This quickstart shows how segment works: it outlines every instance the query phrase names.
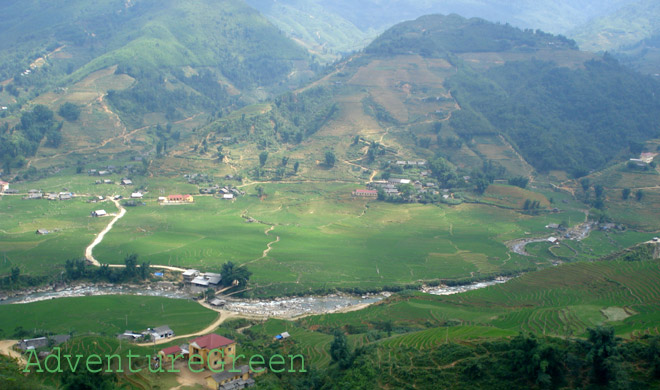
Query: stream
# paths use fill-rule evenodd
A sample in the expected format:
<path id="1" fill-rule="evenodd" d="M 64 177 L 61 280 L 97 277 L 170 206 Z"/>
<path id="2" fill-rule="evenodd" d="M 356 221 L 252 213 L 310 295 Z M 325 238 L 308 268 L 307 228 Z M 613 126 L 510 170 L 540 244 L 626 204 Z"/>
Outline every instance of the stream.
<path id="1" fill-rule="evenodd" d="M 390 296 L 389 291 L 377 294 L 370 294 L 359 296 L 339 293 L 322 296 L 288 297 L 261 300 L 253 299 L 241 299 L 219 296 L 217 297 L 226 300 L 226 305 L 221 309 L 240 314 L 251 316 L 287 318 L 294 318 L 302 315 L 330 313 L 344 311 L 356 310 L 378 302 Z M 0 298 L 0 304 L 21 304 L 61 298 L 72 297 L 111 295 L 155 296 L 177 299 L 194 299 L 198 294 L 187 289 L 181 289 L 170 283 L 158 283 L 153 286 L 118 286 L 106 284 L 101 285 L 83 284 L 55 290 L 51 288 L 43 288 L 25 294 Z M 479 289 L 498 284 L 504 283 L 510 279 L 502 278 L 496 280 L 480 282 L 459 286 L 448 286 L 424 287 L 420 291 L 435 295 L 449 295 Z"/>

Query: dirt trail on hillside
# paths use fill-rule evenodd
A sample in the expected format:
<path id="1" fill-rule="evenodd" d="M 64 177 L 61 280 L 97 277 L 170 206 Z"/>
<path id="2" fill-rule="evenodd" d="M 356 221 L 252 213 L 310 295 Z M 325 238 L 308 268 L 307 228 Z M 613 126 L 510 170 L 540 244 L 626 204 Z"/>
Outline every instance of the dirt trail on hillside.
<path id="1" fill-rule="evenodd" d="M 14 345 L 19 341 L 15 340 L 0 340 L 0 354 L 7 356 L 14 359 L 17 359 L 20 365 L 23 367 L 27 364 L 27 362 L 24 356 L 18 352 L 12 349 L 13 345 Z"/>
<path id="2" fill-rule="evenodd" d="M 119 201 L 113 199 L 112 201 L 115 205 L 118 208 L 119 212 L 111 221 L 97 236 L 94 240 L 85 250 L 85 258 L 93 265 L 99 267 L 101 266 L 100 262 L 94 258 L 93 254 L 93 250 L 97 245 L 101 243 L 104 237 L 112 228 L 117 221 L 123 217 L 126 213 L 126 208 L 122 207 Z"/>
<path id="3" fill-rule="evenodd" d="M 93 249 L 101 243 L 106 235 L 112 228 L 116 222 L 126 214 L 126 210 L 118 201 L 113 199 L 112 201 L 119 210 L 119 212 L 101 232 L 97 236 L 94 240 L 85 250 L 85 259 L 95 266 L 100 267 L 101 263 L 93 256 Z M 185 272 L 186 269 L 178 267 L 159 265 L 150 265 L 150 268 L 161 269 L 177 272 Z M 114 268 L 123 268 L 126 266 L 122 264 L 109 264 L 109 267 Z"/>

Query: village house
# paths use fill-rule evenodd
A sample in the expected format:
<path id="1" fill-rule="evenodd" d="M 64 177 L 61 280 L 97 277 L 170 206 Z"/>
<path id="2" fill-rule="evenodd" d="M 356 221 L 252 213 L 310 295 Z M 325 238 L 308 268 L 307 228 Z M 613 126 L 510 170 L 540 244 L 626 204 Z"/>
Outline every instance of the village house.
<path id="1" fill-rule="evenodd" d="M 658 153 L 654 153 L 644 152 L 646 153 L 641 153 L 640 158 L 640 160 L 648 164 L 650 164 L 654 159 L 657 154 Z"/>
<path id="2" fill-rule="evenodd" d="M 165 325 L 163 326 L 157 327 L 149 330 L 149 332 L 148 332 L 154 340 L 159 340 L 165 338 L 174 337 L 174 332 L 169 326 Z"/>
<path id="3" fill-rule="evenodd" d="M 108 215 L 106 211 L 101 209 L 100 210 L 96 210 L 91 213 L 92 216 L 95 217 L 103 217 Z"/>
<path id="4" fill-rule="evenodd" d="M 228 194 L 223 194 L 222 198 L 225 199 L 232 199 L 234 198 L 234 194 L 230 194 L 232 193 Z"/>
<path id="5" fill-rule="evenodd" d="M 37 229 L 36 234 L 41 235 L 45 235 L 50 233 L 51 232 L 45 229 Z"/>
<path id="6" fill-rule="evenodd" d="M 56 336 L 42 337 L 30 339 L 25 339 L 20 341 L 17 346 L 20 350 L 24 351 L 47 347 L 51 344 L 52 345 L 58 345 L 68 341 L 70 339 L 71 335 L 54 335 Z"/>
<path id="7" fill-rule="evenodd" d="M 559 239 L 555 237 L 550 237 L 546 240 L 552 244 L 557 244 L 559 243 Z"/>
<path id="8" fill-rule="evenodd" d="M 59 195 L 59 199 L 62 200 L 68 200 L 73 198 L 73 194 L 69 192 L 60 192 Z"/>
<path id="9" fill-rule="evenodd" d="M 131 185 L 133 184 L 132 180 L 125 178 L 121 180 L 121 185 L 128 186 L 126 185 Z"/>
<path id="10" fill-rule="evenodd" d="M 236 342 L 232 340 L 216 334 L 209 334 L 196 338 L 190 342 L 189 347 L 190 359 L 194 362 L 202 362 L 204 367 L 216 370 L 226 364 L 231 367 L 233 359 L 236 353 Z"/>
<path id="11" fill-rule="evenodd" d="M 377 197 L 378 195 L 378 191 L 374 190 L 361 189 L 357 189 L 352 192 L 352 196 L 359 197 Z"/>
<path id="12" fill-rule="evenodd" d="M 167 203 L 193 203 L 194 199 L 192 195 L 169 195 L 167 198 Z"/>
<path id="13" fill-rule="evenodd" d="M 250 378 L 251 371 L 247 365 L 242 365 L 231 371 L 227 370 L 217 373 L 207 377 L 207 386 L 212 389 L 216 390 L 229 390 L 242 389 L 253 386 L 255 383 L 254 379 Z"/>
<path id="14" fill-rule="evenodd" d="M 199 275 L 199 271 L 194 269 L 188 269 L 182 273 L 184 280 L 190 281 Z"/>
<path id="15" fill-rule="evenodd" d="M 131 198 L 136 199 L 141 199 L 143 198 L 143 194 L 139 192 L 136 192 L 131 194 Z"/>
<path id="16" fill-rule="evenodd" d="M 38 192 L 34 193 L 29 193 L 27 197 L 27 199 L 38 200 L 43 198 L 43 194 L 41 192 Z"/>
<path id="17" fill-rule="evenodd" d="M 140 339 L 144 337 L 144 335 L 142 334 L 131 332 L 133 331 L 126 330 L 124 333 L 117 336 L 119 339 L 126 340 L 135 341 Z"/>
<path id="18" fill-rule="evenodd" d="M 222 300 L 217 298 L 215 298 L 210 301 L 209 302 L 210 305 L 216 307 L 224 307 L 226 304 L 226 300 Z"/>
<path id="19" fill-rule="evenodd" d="M 170 361 L 175 360 L 179 356 L 186 357 L 183 350 L 180 346 L 172 346 L 162 350 L 157 353 L 163 363 L 168 362 L 172 362 Z"/>

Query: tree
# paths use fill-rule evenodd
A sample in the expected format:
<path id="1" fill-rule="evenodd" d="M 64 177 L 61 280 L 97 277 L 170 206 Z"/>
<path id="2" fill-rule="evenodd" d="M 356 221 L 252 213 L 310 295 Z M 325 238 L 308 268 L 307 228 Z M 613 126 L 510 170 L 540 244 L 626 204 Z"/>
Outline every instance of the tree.
<path id="1" fill-rule="evenodd" d="M 580 182 L 580 183 L 582 187 L 583 191 L 587 192 L 589 189 L 591 185 L 590 179 L 586 178 L 583 178 Z"/>
<path id="2" fill-rule="evenodd" d="M 298 161 L 297 160 L 294 164 L 294 173 L 297 173 L 300 165 Z"/>
<path id="3" fill-rule="evenodd" d="M 511 185 L 517 186 L 521 188 L 526 188 L 529 182 L 529 178 L 523 176 L 519 176 L 517 177 L 511 178 L 508 180 L 508 184 Z"/>
<path id="4" fill-rule="evenodd" d="M 587 329 L 589 335 L 588 340 L 591 346 L 586 358 L 592 363 L 592 375 L 596 383 L 600 385 L 606 385 L 615 380 L 619 369 L 620 361 L 616 338 L 612 327 L 599 327 Z"/>
<path id="5" fill-rule="evenodd" d="M 334 153 L 335 152 L 330 150 L 325 152 L 325 162 L 326 166 L 331 167 L 333 167 L 335 163 L 336 159 L 336 157 Z"/>
<path id="6" fill-rule="evenodd" d="M 602 185 L 595 185 L 594 188 L 595 194 L 597 198 L 601 198 L 604 193 L 604 189 Z"/>
<path id="7" fill-rule="evenodd" d="M 644 193 L 641 189 L 635 192 L 637 193 L 635 194 L 637 202 L 642 200 L 644 196 Z"/>
<path id="8" fill-rule="evenodd" d="M 627 200 L 629 197 L 631 193 L 631 189 L 629 188 L 624 188 L 622 191 L 622 198 L 623 200 Z"/>
<path id="9" fill-rule="evenodd" d="M 125 257 L 124 262 L 125 264 L 124 273 L 127 277 L 131 277 L 135 275 L 136 275 L 137 267 L 137 261 L 138 255 L 136 254 L 132 254 Z"/>
<path id="10" fill-rule="evenodd" d="M 268 157 L 268 152 L 266 151 L 264 151 L 259 154 L 259 155 L 260 166 L 262 167 L 266 164 Z"/>
<path id="11" fill-rule="evenodd" d="M 289 159 L 289 157 L 285 156 L 283 158 L 282 156 L 282 160 L 281 163 L 282 167 L 286 167 L 288 163 Z"/>
<path id="12" fill-rule="evenodd" d="M 70 122 L 73 122 L 79 119 L 80 114 L 81 110 L 78 106 L 70 102 L 68 102 L 59 107 L 58 113 L 61 117 Z"/>
<path id="13" fill-rule="evenodd" d="M 265 191 L 263 187 L 260 185 L 259 184 L 256 188 L 257 194 L 259 198 L 261 198 L 265 195 Z"/>
<path id="14" fill-rule="evenodd" d="M 237 281 L 239 287 L 243 287 L 247 284 L 252 273 L 244 266 L 236 267 L 233 262 L 228 262 L 223 265 L 221 269 L 222 285 L 226 287 L 231 286 Z"/>
<path id="15" fill-rule="evenodd" d="M 150 271 L 150 263 L 148 262 L 144 262 L 140 264 L 139 270 L 140 278 L 144 280 L 145 278 L 146 280 L 149 275 Z"/>
<path id="16" fill-rule="evenodd" d="M 334 334 L 334 338 L 332 342 L 330 348 L 330 353 L 332 360 L 338 364 L 341 369 L 347 369 L 351 364 L 351 353 L 348 345 L 346 336 L 340 331 L 336 330 Z"/>
<path id="17" fill-rule="evenodd" d="M 11 275 L 10 277 L 12 282 L 17 282 L 19 278 L 20 274 L 20 268 L 16 267 L 13 267 L 11 270 Z"/>
<path id="18" fill-rule="evenodd" d="M 488 180 L 484 177 L 475 177 L 474 180 L 476 186 L 476 190 L 478 194 L 483 194 L 486 190 L 490 184 Z"/>
<path id="19" fill-rule="evenodd" d="M 222 145 L 218 145 L 217 150 L 217 157 L 219 161 L 222 161 L 224 159 L 225 155 L 223 151 L 223 147 Z"/>

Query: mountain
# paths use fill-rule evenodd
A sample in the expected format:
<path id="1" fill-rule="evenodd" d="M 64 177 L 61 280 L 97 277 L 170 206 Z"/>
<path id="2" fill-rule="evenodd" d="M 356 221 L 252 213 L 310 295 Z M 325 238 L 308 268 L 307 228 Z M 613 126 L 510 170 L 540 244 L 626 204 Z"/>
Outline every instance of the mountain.
<path id="1" fill-rule="evenodd" d="M 596 51 L 601 50 L 613 50 L 625 46 L 634 44 L 639 41 L 652 36 L 660 32 L 660 5 L 657 1 L 649 0 L 638 0 L 620 8 L 615 12 L 604 15 L 589 22 L 573 30 L 569 33 L 584 50 Z"/>
<path id="2" fill-rule="evenodd" d="M 9 1 L 0 17 L 0 44 L 0 104 L 9 108 L 0 114 L 8 118 L 2 142 L 5 165 L 19 167 L 25 157 L 33 155 L 41 136 L 26 136 L 28 125 L 15 126 L 22 118 L 21 109 L 24 105 L 41 104 L 55 112 L 67 102 L 82 108 L 81 120 L 63 121 L 60 125 L 64 147 L 93 145 L 113 134 L 124 134 L 138 128 L 195 117 L 204 112 L 217 115 L 282 92 L 313 75 L 307 51 L 284 35 L 256 11 L 240 0 L 199 0 L 183 2 L 146 0 L 48 1 Z M 167 142 L 174 143 L 177 139 L 168 136 Z M 60 141 L 43 146 L 56 147 Z"/>
<path id="3" fill-rule="evenodd" d="M 508 23 L 521 28 L 533 28 L 555 33 L 564 33 L 588 22 L 593 18 L 605 15 L 634 0 L 611 0 L 596 2 L 591 0 L 542 2 L 527 0 L 508 1 L 496 0 L 486 0 L 468 1 L 464 0 L 434 1 L 390 0 L 386 4 L 380 0 L 367 0 L 358 2 L 342 0 L 333 1 L 321 0 L 247 0 L 249 4 L 256 8 L 287 34 L 313 48 L 321 59 L 327 59 L 352 50 L 360 49 L 367 45 L 369 41 L 394 24 L 432 13 L 447 14 L 455 13 L 467 17 L 478 17 L 497 22 Z"/>
<path id="4" fill-rule="evenodd" d="M 361 52 L 339 63 L 326 76 L 304 88 L 277 98 L 273 103 L 242 116 L 233 115 L 217 120 L 202 130 L 220 143 L 222 137 L 232 137 L 239 144 L 255 144 L 271 153 L 321 157 L 328 149 L 335 152 L 337 160 L 348 163 L 342 177 L 370 179 L 403 173 L 393 162 L 401 160 L 445 158 L 451 167 L 435 167 L 437 179 L 444 185 L 458 185 L 457 177 L 474 173 L 499 178 L 530 175 L 534 172 L 564 171 L 579 176 L 638 153 L 644 141 L 658 136 L 660 121 L 660 84 L 623 66 L 611 57 L 579 51 L 574 41 L 535 30 L 524 30 L 475 18 L 466 19 L 457 15 L 430 15 L 396 25 L 382 34 Z M 249 171 L 261 178 L 277 178 L 275 169 Z M 316 179 L 336 177 L 337 171 L 318 170 Z M 225 148 L 234 159 L 245 154 L 244 148 Z M 186 152 L 191 158 L 199 152 Z"/>

